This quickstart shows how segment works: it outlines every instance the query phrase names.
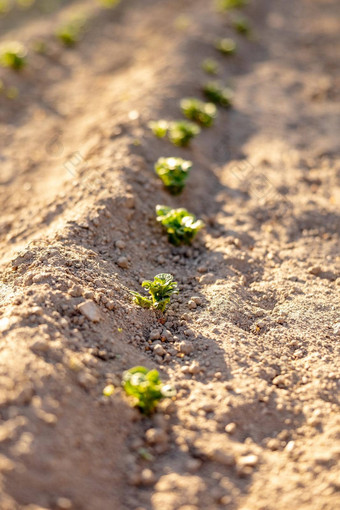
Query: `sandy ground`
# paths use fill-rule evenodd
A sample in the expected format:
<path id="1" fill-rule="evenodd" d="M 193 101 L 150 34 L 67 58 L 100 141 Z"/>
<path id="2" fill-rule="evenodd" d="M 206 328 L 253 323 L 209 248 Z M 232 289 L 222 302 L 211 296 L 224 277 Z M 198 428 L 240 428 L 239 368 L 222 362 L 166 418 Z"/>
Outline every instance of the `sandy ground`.
<path id="1" fill-rule="evenodd" d="M 1 39 L 16 38 L 29 44 L 36 36 L 47 39 L 48 55 L 30 54 L 29 66 L 20 74 L 1 69 L 0 76 L 7 86 L 17 86 L 21 95 L 14 101 L 0 95 L 1 207 L 0 230 L 0 510 L 204 510 L 232 509 L 253 510 L 334 510 L 340 506 L 339 309 L 340 160 L 339 155 L 339 6 L 337 0 L 258 0 L 245 9 L 254 30 L 251 40 L 236 34 L 239 50 L 233 58 L 220 56 L 213 47 L 216 36 L 235 36 L 227 17 L 217 14 L 208 0 L 126 0 L 114 11 L 93 10 L 92 22 L 82 42 L 72 50 L 63 50 L 50 33 L 65 9 L 50 15 L 0 19 Z M 180 119 L 179 100 L 186 96 L 201 96 L 201 85 L 207 80 L 200 63 L 206 56 L 219 60 L 219 77 L 235 89 L 234 109 L 221 111 L 213 128 L 202 132 L 189 149 L 174 148 L 168 141 L 155 139 L 146 124 L 152 119 Z M 122 372 L 138 363 L 155 368 L 178 389 L 176 401 L 163 402 L 155 416 L 144 418 L 129 405 L 119 388 Z M 205 220 L 207 226 L 191 248 L 173 248 L 153 216 L 155 204 L 182 205 Z M 131 301 L 128 291 L 159 272 L 171 272 L 181 287 L 162 324 L 153 312 L 137 308 Z M 162 188 L 152 169 L 158 156 L 180 155 L 195 163 L 187 188 L 180 197 L 171 197 Z M 99 322 L 92 322 L 78 311 L 79 303 L 93 301 Z M 110 382 L 118 388 L 111 398 L 103 398 L 102 389 Z"/>

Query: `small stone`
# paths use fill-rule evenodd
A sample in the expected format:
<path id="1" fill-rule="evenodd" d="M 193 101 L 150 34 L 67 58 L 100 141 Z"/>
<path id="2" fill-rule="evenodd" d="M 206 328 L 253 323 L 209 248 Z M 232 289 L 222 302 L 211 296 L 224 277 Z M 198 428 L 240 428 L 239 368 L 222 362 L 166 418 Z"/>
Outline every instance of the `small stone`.
<path id="1" fill-rule="evenodd" d="M 152 341 L 153 341 L 157 340 L 161 338 L 161 332 L 157 329 L 153 330 L 150 333 L 149 339 Z"/>
<path id="2" fill-rule="evenodd" d="M 192 300 L 191 299 L 188 303 L 188 308 L 192 310 L 196 309 L 197 308 L 197 304 Z"/>
<path id="3" fill-rule="evenodd" d="M 196 303 L 197 306 L 200 306 L 202 303 L 202 301 L 200 297 L 198 296 L 193 296 L 191 299 L 192 301 Z"/>
<path id="4" fill-rule="evenodd" d="M 72 503 L 70 499 L 63 497 L 59 497 L 56 502 L 56 503 L 58 510 L 71 510 L 72 508 Z"/>
<path id="5" fill-rule="evenodd" d="M 121 249 L 121 250 L 125 249 L 126 245 L 126 243 L 122 240 L 117 240 L 116 243 L 116 248 Z"/>
<path id="6" fill-rule="evenodd" d="M 316 276 L 317 276 L 322 272 L 322 268 L 319 266 L 313 266 L 309 268 L 308 267 L 308 272 L 313 275 Z"/>
<path id="7" fill-rule="evenodd" d="M 78 297 L 82 296 L 83 291 L 81 287 L 78 285 L 74 285 L 69 291 L 69 295 L 71 295 L 73 297 Z"/>
<path id="8" fill-rule="evenodd" d="M 181 341 L 183 342 L 180 342 L 179 347 L 180 352 L 186 355 L 192 354 L 191 353 L 195 350 L 194 349 L 193 345 L 189 342 L 185 341 Z"/>
<path id="9" fill-rule="evenodd" d="M 239 458 L 238 461 L 238 465 L 241 467 L 255 467 L 258 462 L 258 456 L 253 454 L 249 454 L 251 455 L 244 456 Z"/>
<path id="10" fill-rule="evenodd" d="M 78 309 L 82 315 L 83 315 L 89 320 L 95 323 L 99 322 L 101 318 L 100 311 L 96 304 L 93 301 L 89 300 L 78 305 Z"/>
<path id="11" fill-rule="evenodd" d="M 125 269 L 127 269 L 129 267 L 129 263 L 127 258 L 123 256 L 118 259 L 117 264 L 120 268 Z"/>
<path id="12" fill-rule="evenodd" d="M 145 436 L 146 440 L 149 445 L 153 445 L 167 442 L 168 441 L 168 437 L 165 431 L 159 428 L 151 428 L 146 431 Z"/>
<path id="13" fill-rule="evenodd" d="M 272 438 L 267 441 L 267 446 L 270 450 L 275 451 L 279 450 L 281 446 L 281 441 L 275 438 Z"/>
<path id="14" fill-rule="evenodd" d="M 200 278 L 200 283 L 206 284 L 210 284 L 214 283 L 215 279 L 215 275 L 212 273 L 208 273 L 204 275 Z"/>
<path id="15" fill-rule="evenodd" d="M 166 353 L 165 349 L 159 344 L 158 344 L 154 346 L 153 350 L 154 354 L 158 355 L 159 356 L 164 356 Z"/>
<path id="16" fill-rule="evenodd" d="M 189 367 L 189 373 L 193 375 L 194 375 L 198 374 L 201 370 L 199 363 L 195 362 L 193 362 Z"/>
<path id="17" fill-rule="evenodd" d="M 107 309 L 111 311 L 114 310 L 115 306 L 115 305 L 114 301 L 110 300 L 105 304 L 105 305 Z"/>
<path id="18" fill-rule="evenodd" d="M 38 340 L 31 346 L 31 350 L 36 353 L 46 353 L 49 349 L 49 343 L 45 340 Z"/>
<path id="19" fill-rule="evenodd" d="M 233 422 L 231 422 L 225 426 L 225 431 L 229 434 L 231 435 L 235 433 L 236 429 L 236 424 Z"/>
<path id="20" fill-rule="evenodd" d="M 156 480 L 155 473 L 154 475 L 153 471 L 147 468 L 145 469 L 143 469 L 140 476 L 141 484 L 145 486 L 151 486 L 155 484 Z"/>
<path id="21" fill-rule="evenodd" d="M 225 466 L 233 466 L 235 463 L 235 459 L 233 454 L 228 454 L 219 449 L 216 449 L 211 452 L 210 456 L 211 460 L 212 460 L 221 464 Z"/>

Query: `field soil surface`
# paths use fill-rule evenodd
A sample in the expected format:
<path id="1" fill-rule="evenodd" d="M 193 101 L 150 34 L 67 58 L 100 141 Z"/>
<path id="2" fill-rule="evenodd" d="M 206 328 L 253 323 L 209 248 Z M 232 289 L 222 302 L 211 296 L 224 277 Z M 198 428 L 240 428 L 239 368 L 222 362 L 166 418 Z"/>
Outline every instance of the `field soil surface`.
<path id="1" fill-rule="evenodd" d="M 48 15 L 31 10 L 19 15 L 11 13 L 0 19 L 0 40 L 17 39 L 28 45 L 43 38 L 47 49 L 44 55 L 30 51 L 28 65 L 20 74 L 1 68 L 0 77 L 7 88 L 16 87 L 20 94 L 12 100 L 0 93 L 0 510 L 334 510 L 340 506 L 339 342 L 340 338 L 340 164 L 339 151 L 340 115 L 339 74 L 340 32 L 338 0 L 255 0 L 243 11 L 253 28 L 250 37 L 235 33 L 228 15 L 215 12 L 212 0 L 124 0 L 115 9 L 104 10 L 90 2 L 72 3 Z M 213 128 L 203 130 L 187 149 L 175 147 L 166 139 L 155 139 L 147 124 L 154 119 L 181 119 L 179 101 L 184 97 L 202 97 L 202 85 L 211 79 L 200 67 L 204 58 L 215 58 L 219 64 L 218 78 L 235 91 L 233 108 L 220 110 Z M 158 369 L 163 380 L 177 387 L 177 399 L 163 401 L 154 415 L 146 418 L 131 406 L 120 388 L 123 371 L 139 364 Z M 172 247 L 154 217 L 156 204 L 187 208 L 207 224 L 191 247 Z M 139 291 L 141 282 L 163 272 L 174 274 L 180 290 L 163 318 L 152 311 L 136 307 L 128 289 Z M 177 198 L 167 194 L 152 167 L 160 156 L 180 156 L 194 163 L 185 191 Z M 90 22 L 82 40 L 73 49 L 64 49 L 53 34 L 56 27 L 74 8 L 90 9 Z M 235 37 L 239 49 L 234 56 L 223 56 L 213 47 L 217 37 Z M 110 383 L 117 388 L 111 397 L 103 397 L 103 388 Z"/>

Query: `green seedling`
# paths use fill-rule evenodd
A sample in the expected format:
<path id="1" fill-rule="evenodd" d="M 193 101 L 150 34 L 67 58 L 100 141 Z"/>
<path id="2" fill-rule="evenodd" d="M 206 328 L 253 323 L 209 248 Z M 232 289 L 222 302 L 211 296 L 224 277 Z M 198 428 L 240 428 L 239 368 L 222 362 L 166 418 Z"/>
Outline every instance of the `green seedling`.
<path id="1" fill-rule="evenodd" d="M 177 286 L 177 282 L 174 282 L 171 274 L 162 273 L 155 276 L 153 281 L 149 280 L 143 281 L 142 287 L 149 291 L 150 298 L 142 295 L 134 291 L 129 291 L 133 295 L 133 299 L 135 303 L 144 308 L 151 308 L 164 312 L 170 301 L 172 295 L 178 293 Z"/>
<path id="2" fill-rule="evenodd" d="M 78 16 L 71 20 L 65 24 L 60 26 L 56 31 L 56 36 L 65 46 L 70 47 L 75 45 L 80 39 L 85 28 L 86 20 L 85 16 Z"/>
<path id="3" fill-rule="evenodd" d="M 217 61 L 213 59 L 209 59 L 210 58 L 203 60 L 203 61 L 201 65 L 203 70 L 208 74 L 214 75 L 218 74 L 219 67 Z"/>
<path id="4" fill-rule="evenodd" d="M 157 370 L 149 370 L 145 367 L 141 366 L 136 366 L 124 372 L 123 376 L 122 385 L 127 395 L 132 397 L 134 406 L 140 409 L 143 414 L 149 415 L 153 412 L 160 401 L 165 398 L 173 398 L 176 394 L 176 390 L 171 385 L 165 384 L 161 380 Z"/>
<path id="5" fill-rule="evenodd" d="M 162 181 L 167 190 L 173 195 L 177 195 L 181 193 L 185 186 L 186 180 L 188 179 L 192 166 L 192 162 L 181 158 L 170 157 L 168 158 L 160 157 L 155 165 L 155 171 Z"/>
<path id="6" fill-rule="evenodd" d="M 229 88 L 223 86 L 217 82 L 210 82 L 205 84 L 203 88 L 203 92 L 207 99 L 213 103 L 219 105 L 223 107 L 228 108 L 232 106 L 233 98 L 233 91 Z"/>
<path id="7" fill-rule="evenodd" d="M 205 103 L 197 99 L 193 98 L 183 99 L 180 104 L 183 114 L 190 119 L 198 123 L 204 127 L 210 127 L 213 123 L 217 115 L 217 111 L 216 106 L 212 103 Z"/>
<path id="8" fill-rule="evenodd" d="M 217 0 L 217 10 L 221 12 L 233 9 L 243 8 L 244 7 L 248 4 L 248 0 Z"/>
<path id="9" fill-rule="evenodd" d="M 246 17 L 240 15 L 235 17 L 232 21 L 232 25 L 235 30 L 239 33 L 248 36 L 250 35 L 251 31 L 250 23 Z"/>
<path id="10" fill-rule="evenodd" d="M 27 51 L 25 47 L 20 43 L 15 41 L 13 42 L 6 42 L 1 45 L 0 50 L 0 66 L 5 67 L 11 68 L 14 70 L 20 70 L 26 66 L 27 62 Z"/>
<path id="11" fill-rule="evenodd" d="M 233 39 L 229 38 L 221 38 L 216 41 L 215 46 L 218 51 L 225 55 L 231 55 L 235 54 L 237 47 L 236 43 Z"/>
<path id="12" fill-rule="evenodd" d="M 106 8 L 115 8 L 119 4 L 121 0 L 98 0 L 101 5 Z"/>
<path id="13" fill-rule="evenodd" d="M 169 140 L 176 146 L 184 147 L 188 146 L 191 140 L 200 133 L 200 128 L 195 124 L 191 122 L 185 121 L 175 121 L 170 123 L 168 133 Z"/>
<path id="14" fill-rule="evenodd" d="M 157 205 L 156 208 L 157 221 L 161 223 L 168 235 L 169 242 L 177 246 L 181 244 L 190 244 L 200 230 L 204 227 L 204 223 L 200 220 L 197 220 L 195 216 L 183 208 L 175 209 L 161 205 Z"/>
<path id="15" fill-rule="evenodd" d="M 159 138 L 163 138 L 167 135 L 169 127 L 169 122 L 165 120 L 160 120 L 156 121 L 153 121 L 149 122 L 148 127 L 152 130 L 153 134 Z"/>

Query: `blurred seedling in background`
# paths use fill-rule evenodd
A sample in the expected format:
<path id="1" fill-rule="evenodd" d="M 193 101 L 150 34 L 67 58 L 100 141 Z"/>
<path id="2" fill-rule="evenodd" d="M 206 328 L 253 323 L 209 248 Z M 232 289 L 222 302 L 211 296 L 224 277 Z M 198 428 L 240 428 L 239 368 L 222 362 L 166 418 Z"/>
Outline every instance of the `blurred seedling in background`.
<path id="1" fill-rule="evenodd" d="M 99 4 L 106 8 L 113 8 L 119 5 L 121 1 L 122 0 L 97 0 Z"/>
<path id="2" fill-rule="evenodd" d="M 232 20 L 232 25 L 233 27 L 237 32 L 246 36 L 249 36 L 251 33 L 251 27 L 249 22 L 247 18 L 241 15 L 237 15 L 239 16 L 235 16 Z"/>
<path id="3" fill-rule="evenodd" d="M 69 47 L 74 46 L 78 42 L 79 42 L 82 36 L 85 29 L 87 19 L 85 15 L 80 15 L 74 17 L 67 22 L 57 28 L 56 33 L 57 38 L 66 46 Z"/>
<path id="4" fill-rule="evenodd" d="M 232 106 L 233 98 L 233 92 L 230 88 L 222 86 L 219 82 L 207 82 L 203 87 L 203 92 L 207 99 L 213 103 L 219 105 L 223 107 L 228 108 Z"/>
<path id="5" fill-rule="evenodd" d="M 177 282 L 174 282 L 171 274 L 162 273 L 155 276 L 153 281 L 149 280 L 143 281 L 142 286 L 144 288 L 150 293 L 150 297 L 144 296 L 134 291 L 129 291 L 133 296 L 133 301 L 138 305 L 144 308 L 151 308 L 164 312 L 167 306 L 170 302 L 171 296 L 178 293 L 177 286 Z"/>
<path id="6" fill-rule="evenodd" d="M 45 55 L 47 54 L 47 46 L 46 42 L 40 39 L 38 39 L 33 41 L 31 46 L 33 51 L 38 54 Z"/>
<path id="7" fill-rule="evenodd" d="M 192 167 L 192 162 L 181 158 L 170 157 L 168 158 L 160 157 L 155 165 L 155 171 L 162 181 L 165 187 L 171 194 L 176 195 L 180 194 L 183 190 L 185 186 L 187 180 Z"/>
<path id="8" fill-rule="evenodd" d="M 24 45 L 16 41 L 11 42 L 5 42 L 0 45 L 0 66 L 5 67 L 11 68 L 14 70 L 20 70 L 26 66 L 27 62 L 27 51 Z"/>
<path id="9" fill-rule="evenodd" d="M 167 135 L 169 127 L 169 122 L 165 120 L 159 120 L 157 121 L 150 121 L 148 125 L 152 131 L 154 135 L 160 138 L 164 138 Z"/>
<path id="10" fill-rule="evenodd" d="M 217 115 L 217 111 L 216 106 L 212 103 L 205 103 L 197 99 L 193 98 L 188 98 L 182 100 L 180 104 L 182 112 L 186 117 L 198 123 L 204 127 L 210 127 L 213 123 Z"/>
<path id="11" fill-rule="evenodd" d="M 208 58 L 208 59 L 203 60 L 202 65 L 201 63 L 202 68 L 207 74 L 216 75 L 218 74 L 219 68 L 218 63 L 216 60 Z"/>
<path id="12" fill-rule="evenodd" d="M 169 139 L 174 145 L 183 147 L 188 146 L 191 140 L 200 133 L 200 129 L 197 125 L 192 122 L 184 121 L 172 121 L 169 126 L 168 135 Z"/>
<path id="13" fill-rule="evenodd" d="M 124 372 L 123 375 L 122 386 L 128 396 L 132 397 L 132 402 L 133 406 L 138 408 L 144 415 L 149 415 L 153 412 L 160 401 L 165 398 L 171 398 L 176 395 L 176 391 L 170 384 L 164 384 L 161 380 L 157 370 L 149 370 L 145 367 L 141 366 L 136 366 Z"/>
<path id="14" fill-rule="evenodd" d="M 245 7 L 248 3 L 248 0 L 217 0 L 216 3 L 217 10 L 221 12 Z"/>
<path id="15" fill-rule="evenodd" d="M 182 208 L 176 209 L 161 205 L 157 205 L 156 208 L 157 221 L 161 223 L 168 235 L 168 241 L 177 246 L 181 244 L 190 244 L 200 230 L 204 227 L 204 223 L 200 220 L 197 220 L 194 214 L 189 213 L 186 209 Z"/>
<path id="16" fill-rule="evenodd" d="M 237 47 L 236 43 L 233 39 L 229 38 L 219 38 L 215 43 L 215 48 L 223 54 L 226 55 L 232 55 L 236 53 Z"/>

